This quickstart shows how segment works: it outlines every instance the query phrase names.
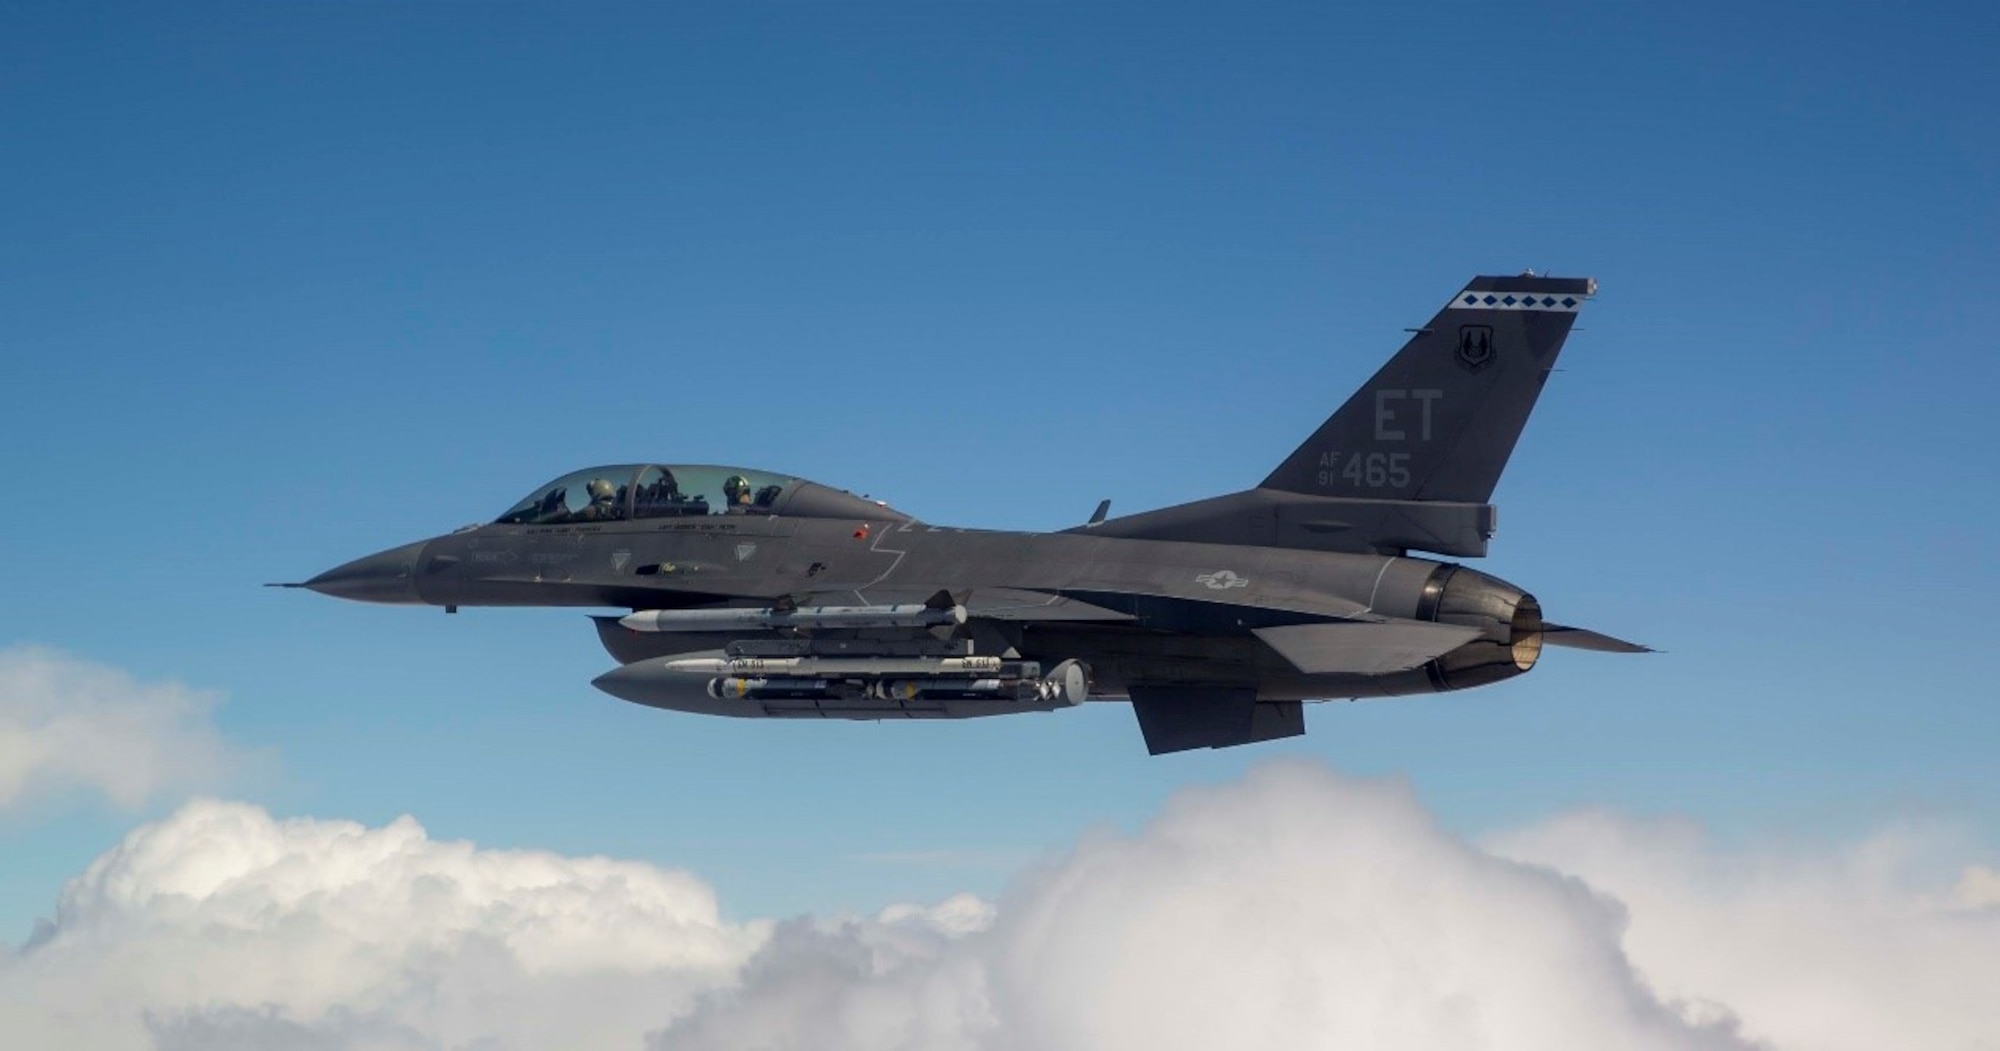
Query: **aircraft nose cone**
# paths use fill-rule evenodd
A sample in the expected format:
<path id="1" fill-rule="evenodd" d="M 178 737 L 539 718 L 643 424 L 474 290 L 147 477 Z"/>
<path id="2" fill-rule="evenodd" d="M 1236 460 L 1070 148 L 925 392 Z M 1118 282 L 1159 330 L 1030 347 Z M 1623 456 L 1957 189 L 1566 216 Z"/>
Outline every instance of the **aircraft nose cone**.
<path id="1" fill-rule="evenodd" d="M 422 604 L 415 586 L 415 570 L 422 551 L 429 541 L 420 541 L 361 558 L 327 571 L 305 582 L 303 586 L 318 593 L 349 600 L 397 604 Z"/>

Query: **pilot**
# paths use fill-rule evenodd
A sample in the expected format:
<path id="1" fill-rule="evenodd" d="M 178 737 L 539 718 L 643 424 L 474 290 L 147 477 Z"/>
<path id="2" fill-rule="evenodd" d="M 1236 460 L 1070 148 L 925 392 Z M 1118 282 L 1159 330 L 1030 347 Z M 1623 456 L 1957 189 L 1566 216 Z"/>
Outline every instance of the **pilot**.
<path id="1" fill-rule="evenodd" d="M 726 509 L 730 513 L 743 513 L 752 506 L 753 496 L 750 483 L 745 476 L 738 474 L 727 478 L 723 485 Z"/>
<path id="2" fill-rule="evenodd" d="M 617 518 L 616 490 L 608 480 L 600 478 L 589 482 L 586 487 L 590 500 L 589 504 L 577 512 L 575 519 L 581 521 L 603 521 Z"/>

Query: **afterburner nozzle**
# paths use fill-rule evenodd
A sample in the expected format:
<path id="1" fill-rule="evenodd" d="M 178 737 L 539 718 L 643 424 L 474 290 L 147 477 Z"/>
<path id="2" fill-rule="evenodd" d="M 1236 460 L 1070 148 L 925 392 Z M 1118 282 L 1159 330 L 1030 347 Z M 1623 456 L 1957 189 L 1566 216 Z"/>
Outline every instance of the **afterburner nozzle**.
<path id="1" fill-rule="evenodd" d="M 1481 629 L 1482 635 L 1431 662 L 1427 668 L 1439 689 L 1459 689 L 1498 681 L 1530 671 L 1538 660 L 1543 643 L 1543 626 L 1540 605 L 1532 595 L 1505 581 L 1463 567 L 1443 567 L 1426 588 L 1426 601 L 1430 608 L 1424 619 Z"/>

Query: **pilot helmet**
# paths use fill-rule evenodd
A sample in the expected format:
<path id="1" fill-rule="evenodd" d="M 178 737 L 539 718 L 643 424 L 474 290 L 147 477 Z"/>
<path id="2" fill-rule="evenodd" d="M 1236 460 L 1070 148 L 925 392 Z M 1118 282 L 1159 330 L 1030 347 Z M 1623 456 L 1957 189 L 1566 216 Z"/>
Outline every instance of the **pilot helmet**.
<path id="1" fill-rule="evenodd" d="M 592 502 L 611 500 L 614 496 L 615 490 L 611 483 L 607 480 L 600 478 L 589 482 L 585 488 Z"/>
<path id="2" fill-rule="evenodd" d="M 730 502 L 737 502 L 747 496 L 750 490 L 750 483 L 745 476 L 739 474 L 730 476 L 723 484 L 723 492 Z"/>

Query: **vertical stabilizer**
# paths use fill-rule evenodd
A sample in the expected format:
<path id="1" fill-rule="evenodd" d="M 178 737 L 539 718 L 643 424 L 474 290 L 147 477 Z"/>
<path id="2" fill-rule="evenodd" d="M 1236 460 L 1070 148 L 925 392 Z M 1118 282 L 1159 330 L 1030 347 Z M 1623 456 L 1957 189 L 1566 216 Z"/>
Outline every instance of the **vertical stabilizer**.
<path id="1" fill-rule="evenodd" d="M 1479 276 L 1447 302 L 1437 315 L 1261 484 L 1263 488 L 1330 497 L 1487 503 L 1584 301 L 1596 291 L 1594 279 L 1525 276 Z"/>

